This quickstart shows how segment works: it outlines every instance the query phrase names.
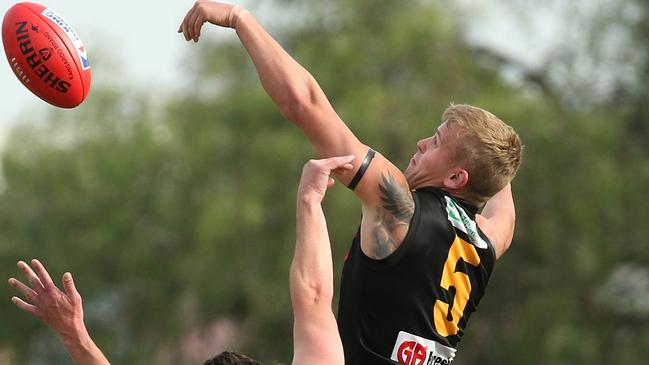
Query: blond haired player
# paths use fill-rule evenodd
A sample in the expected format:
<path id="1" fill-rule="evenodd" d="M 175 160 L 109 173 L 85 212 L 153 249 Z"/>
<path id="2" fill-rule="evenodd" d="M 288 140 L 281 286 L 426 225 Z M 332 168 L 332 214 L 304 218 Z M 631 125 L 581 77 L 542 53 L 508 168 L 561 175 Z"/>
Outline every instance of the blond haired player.
<path id="1" fill-rule="evenodd" d="M 233 28 L 257 69 L 262 85 L 284 116 L 302 130 L 320 157 L 354 155 L 353 169 L 337 174 L 337 178 L 354 191 L 362 203 L 362 219 L 343 270 L 340 297 L 338 323 L 347 365 L 392 363 L 397 362 L 409 365 L 426 364 L 447 364 L 452 361 L 469 319 L 483 295 L 496 260 L 508 249 L 513 235 L 515 216 L 510 184 L 520 164 L 522 146 L 519 138 L 512 128 L 486 110 L 467 105 L 452 105 L 442 115 L 441 122 L 432 135 L 419 141 L 408 167 L 402 172 L 387 159 L 361 142 L 336 113 L 312 75 L 284 51 L 247 10 L 239 6 L 208 1 L 198 1 L 188 12 L 178 30 L 188 40 L 198 41 L 204 23 Z"/>

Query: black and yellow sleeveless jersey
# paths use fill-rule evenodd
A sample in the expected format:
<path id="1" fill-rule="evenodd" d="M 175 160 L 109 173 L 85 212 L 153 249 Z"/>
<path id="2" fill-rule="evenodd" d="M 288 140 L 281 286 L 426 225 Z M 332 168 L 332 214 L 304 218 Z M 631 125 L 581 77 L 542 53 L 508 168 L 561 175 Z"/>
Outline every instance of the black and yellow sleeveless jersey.
<path id="1" fill-rule="evenodd" d="M 470 316 L 475 310 L 484 293 L 496 260 L 495 252 L 489 240 L 480 230 L 475 222 L 476 208 L 436 188 L 424 188 L 413 192 L 415 208 L 408 232 L 402 244 L 387 258 L 380 260 L 369 259 L 361 250 L 359 233 L 354 239 L 343 269 L 340 293 L 338 324 L 344 348 L 346 365 L 394 364 L 419 365 L 448 364 L 454 358 L 457 344 L 461 339 Z"/>

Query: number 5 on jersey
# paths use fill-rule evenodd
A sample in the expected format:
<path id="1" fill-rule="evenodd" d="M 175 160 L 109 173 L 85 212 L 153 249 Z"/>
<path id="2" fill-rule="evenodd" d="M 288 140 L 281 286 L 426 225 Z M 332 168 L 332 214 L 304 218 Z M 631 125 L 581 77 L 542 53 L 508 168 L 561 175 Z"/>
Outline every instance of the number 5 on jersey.
<path id="1" fill-rule="evenodd" d="M 452 285 L 455 289 L 454 297 L 451 300 L 453 304 L 451 305 L 440 300 L 436 300 L 433 311 L 434 322 L 436 330 L 441 336 L 446 337 L 459 333 L 459 322 L 462 317 L 471 292 L 471 284 L 469 276 L 463 272 L 456 271 L 456 267 L 460 259 L 473 266 L 478 266 L 480 263 L 480 258 L 474 246 L 467 242 L 456 236 L 444 265 L 440 286 L 448 291 Z"/>

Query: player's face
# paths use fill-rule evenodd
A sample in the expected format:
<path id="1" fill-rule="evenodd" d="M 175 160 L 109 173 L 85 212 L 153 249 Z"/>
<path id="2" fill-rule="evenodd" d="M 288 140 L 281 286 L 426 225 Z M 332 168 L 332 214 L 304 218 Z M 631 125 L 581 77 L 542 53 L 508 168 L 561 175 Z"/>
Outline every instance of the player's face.
<path id="1" fill-rule="evenodd" d="M 450 175 L 452 175 L 451 170 L 454 166 L 451 158 L 455 143 L 456 134 L 445 121 L 438 128 L 436 133 L 432 136 L 428 138 L 420 140 L 417 144 L 417 150 L 411 159 L 404 173 L 411 189 L 427 186 L 440 187 L 444 187 L 444 179 Z"/>

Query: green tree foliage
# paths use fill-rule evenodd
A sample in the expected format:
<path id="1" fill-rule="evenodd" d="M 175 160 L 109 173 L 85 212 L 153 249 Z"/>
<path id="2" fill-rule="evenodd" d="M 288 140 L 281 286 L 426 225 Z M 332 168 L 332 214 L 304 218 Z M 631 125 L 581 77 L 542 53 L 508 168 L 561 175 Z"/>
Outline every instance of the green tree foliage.
<path id="1" fill-rule="evenodd" d="M 259 84 L 254 68 L 239 43 L 200 43 L 191 58 L 200 60 L 189 73 L 191 84 L 183 94 L 167 102 L 118 90 L 96 88 L 87 102 L 74 112 L 52 112 L 45 127 L 22 127 L 14 133 L 3 157 L 4 190 L 0 194 L 0 277 L 16 276 L 15 260 L 38 256 L 60 277 L 65 269 L 74 273 L 84 299 L 91 332 L 114 363 L 201 363 L 182 354 L 179 345 L 186 334 L 209 327 L 215 320 L 228 319 L 239 329 L 225 345 L 267 361 L 291 362 L 291 315 L 287 278 L 294 240 L 294 197 L 302 164 L 313 155 L 304 137 L 279 114 Z M 614 363 L 639 364 L 647 355 L 649 313 L 638 310 L 619 311 L 620 301 L 606 292 L 618 288 L 614 276 L 621 263 L 641 276 L 649 260 L 646 248 L 647 197 L 644 187 L 649 170 L 639 154 L 628 153 L 626 120 L 622 113 L 602 108 L 577 112 L 564 109 L 555 96 L 507 84 L 496 69 L 464 43 L 448 13 L 427 1 L 353 1 L 281 1 L 310 10 L 297 27 L 274 31 L 283 45 L 316 77 L 339 113 L 361 139 L 403 167 L 414 152 L 417 140 L 433 133 L 448 102 L 476 104 L 494 112 L 517 128 L 526 145 L 525 162 L 514 183 L 518 217 L 517 233 L 511 250 L 500 260 L 488 294 L 472 319 L 456 360 L 457 364 L 585 364 Z M 0 348 L 12 348 L 18 363 L 65 363 L 55 339 L 37 322 L 2 300 L 1 305 Z M 337 274 L 361 213 L 353 194 L 338 186 L 326 200 Z M 208 348 L 203 358 L 224 348 Z"/>

